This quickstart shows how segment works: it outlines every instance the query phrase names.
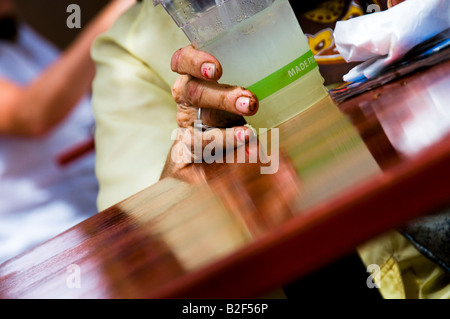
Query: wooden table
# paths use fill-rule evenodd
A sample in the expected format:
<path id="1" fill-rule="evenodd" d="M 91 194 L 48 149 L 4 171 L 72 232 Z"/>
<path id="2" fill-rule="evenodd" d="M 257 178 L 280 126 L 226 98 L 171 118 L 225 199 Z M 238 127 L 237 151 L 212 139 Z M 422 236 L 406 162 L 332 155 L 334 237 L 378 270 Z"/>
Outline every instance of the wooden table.
<path id="1" fill-rule="evenodd" d="M 351 99 L 338 106 L 328 97 L 279 127 L 279 168 L 276 174 L 261 175 L 261 163 L 233 164 L 203 164 L 193 165 L 87 220 L 32 250 L 0 265 L 0 298 L 227 298 L 258 297 L 343 256 L 360 244 L 378 234 L 403 224 L 407 221 L 450 203 L 450 147 L 448 114 L 450 61 Z"/>

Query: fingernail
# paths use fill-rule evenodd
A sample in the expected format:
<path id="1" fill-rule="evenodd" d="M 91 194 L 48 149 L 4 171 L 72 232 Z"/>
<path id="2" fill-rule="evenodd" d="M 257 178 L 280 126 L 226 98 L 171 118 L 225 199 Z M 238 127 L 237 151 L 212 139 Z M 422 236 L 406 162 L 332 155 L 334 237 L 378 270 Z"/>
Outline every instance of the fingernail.
<path id="1" fill-rule="evenodd" d="M 236 102 L 236 106 L 237 110 L 243 113 L 249 113 L 250 99 L 249 97 L 239 97 Z"/>
<path id="2" fill-rule="evenodd" d="M 241 143 L 245 143 L 246 135 L 244 130 L 240 130 L 236 132 L 237 141 Z"/>
<path id="3" fill-rule="evenodd" d="M 215 74 L 215 64 L 211 63 L 204 63 L 201 68 L 202 75 L 209 79 L 213 79 Z"/>

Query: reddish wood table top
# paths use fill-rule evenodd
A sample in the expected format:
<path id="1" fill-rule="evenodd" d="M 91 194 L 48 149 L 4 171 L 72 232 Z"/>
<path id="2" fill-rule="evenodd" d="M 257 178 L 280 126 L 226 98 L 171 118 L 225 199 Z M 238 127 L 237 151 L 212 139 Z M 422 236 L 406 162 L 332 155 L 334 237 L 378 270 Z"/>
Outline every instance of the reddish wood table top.
<path id="1" fill-rule="evenodd" d="M 413 76 L 405 78 L 357 97 L 338 106 L 327 98 L 281 126 L 279 132 L 279 168 L 276 174 L 261 175 L 261 163 L 245 164 L 202 164 L 190 166 L 175 176 L 167 178 L 124 201 L 98 214 L 30 251 L 0 265 L 0 298 L 228 298 L 257 297 L 344 255 L 365 241 L 382 232 L 401 225 L 411 219 L 450 203 L 450 147 L 448 114 L 449 85 L 450 61 Z"/>

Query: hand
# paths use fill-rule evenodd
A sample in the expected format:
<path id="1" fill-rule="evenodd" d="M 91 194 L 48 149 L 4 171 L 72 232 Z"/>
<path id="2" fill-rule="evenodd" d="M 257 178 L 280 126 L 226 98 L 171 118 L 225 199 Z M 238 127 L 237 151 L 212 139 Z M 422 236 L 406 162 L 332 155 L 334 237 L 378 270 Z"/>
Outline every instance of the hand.
<path id="1" fill-rule="evenodd" d="M 211 147 L 217 146 L 222 147 L 226 150 L 234 148 L 244 144 L 254 137 L 252 130 L 244 126 L 245 122 L 244 116 L 251 116 L 257 112 L 259 104 L 257 97 L 251 92 L 243 88 L 217 83 L 222 75 L 222 67 L 217 59 L 208 53 L 197 50 L 190 45 L 177 51 L 172 57 L 171 66 L 172 70 L 180 75 L 172 89 L 172 94 L 177 105 L 177 122 L 179 127 L 177 137 L 167 161 L 162 177 L 172 173 L 176 170 L 188 165 L 203 156 L 203 151 L 206 146 Z M 203 125 L 210 128 L 202 132 L 198 128 L 194 128 L 194 122 L 198 120 L 198 114 L 201 114 L 201 121 Z M 201 145 L 201 155 L 194 151 L 194 144 Z"/>

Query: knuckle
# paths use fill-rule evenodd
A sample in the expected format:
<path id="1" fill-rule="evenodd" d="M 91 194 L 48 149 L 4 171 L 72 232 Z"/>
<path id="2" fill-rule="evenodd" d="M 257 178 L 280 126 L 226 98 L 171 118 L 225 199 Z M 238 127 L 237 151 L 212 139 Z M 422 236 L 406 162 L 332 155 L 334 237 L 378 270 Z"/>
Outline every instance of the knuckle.
<path id="1" fill-rule="evenodd" d="M 219 97 L 218 104 L 221 109 L 227 109 L 227 104 L 228 106 L 229 102 L 227 98 L 227 94 L 225 93 L 221 93 Z"/>
<path id="2" fill-rule="evenodd" d="M 175 98 L 175 96 L 180 94 L 180 76 L 175 82 L 172 87 L 171 90 L 172 92 L 172 94 Z"/>
<path id="3" fill-rule="evenodd" d="M 175 102 L 177 103 L 181 103 L 181 95 L 179 91 L 179 88 L 174 86 L 173 88 L 172 86 L 172 95 L 173 97 Z"/>
<path id="4" fill-rule="evenodd" d="M 176 103 L 183 103 L 184 97 L 184 89 L 186 80 L 185 78 L 187 77 L 183 76 L 179 76 L 171 89 L 172 95 Z"/>

